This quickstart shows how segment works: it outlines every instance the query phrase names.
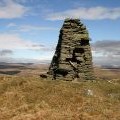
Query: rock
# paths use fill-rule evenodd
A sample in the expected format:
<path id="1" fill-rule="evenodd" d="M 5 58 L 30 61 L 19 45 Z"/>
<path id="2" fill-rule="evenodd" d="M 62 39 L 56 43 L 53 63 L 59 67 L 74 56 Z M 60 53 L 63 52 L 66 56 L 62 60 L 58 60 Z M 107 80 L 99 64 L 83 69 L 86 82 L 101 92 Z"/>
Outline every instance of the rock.
<path id="1" fill-rule="evenodd" d="M 40 77 L 43 78 L 47 78 L 47 75 L 45 74 L 40 74 Z"/>
<path id="2" fill-rule="evenodd" d="M 92 96 L 93 96 L 93 91 L 89 89 L 87 91 L 87 95 Z"/>
<path id="3" fill-rule="evenodd" d="M 94 78 L 92 61 L 92 57 L 90 45 L 89 41 L 90 39 L 88 34 L 88 30 L 87 30 L 85 25 L 78 19 L 65 19 L 64 23 L 60 31 L 60 33 L 58 43 L 56 47 L 55 55 L 53 57 L 51 64 L 49 68 L 49 75 L 53 76 L 53 79 L 65 79 L 72 80 L 76 79 L 76 78 L 80 80 L 85 79 L 87 80 L 92 79 Z"/>

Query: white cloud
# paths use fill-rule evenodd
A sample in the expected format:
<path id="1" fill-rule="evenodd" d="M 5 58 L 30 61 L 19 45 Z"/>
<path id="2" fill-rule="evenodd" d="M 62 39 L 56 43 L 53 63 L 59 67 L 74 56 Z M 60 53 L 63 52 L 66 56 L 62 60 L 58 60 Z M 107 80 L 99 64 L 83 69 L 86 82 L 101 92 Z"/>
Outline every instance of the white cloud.
<path id="1" fill-rule="evenodd" d="M 30 41 L 29 39 L 29 41 L 22 38 L 17 34 L 11 34 L 3 33 L 5 34 L 0 34 L 0 62 L 12 62 L 10 63 L 19 62 L 45 62 L 51 59 L 52 55 L 51 54 L 53 49 L 49 46 L 45 46 L 39 43 L 34 42 L 36 41 Z M 30 57 L 26 56 L 25 55 L 24 51 L 28 50 L 26 51 L 29 51 L 27 52 L 33 54 L 32 50 L 33 51 L 37 53 L 34 57 L 34 55 L 28 56 Z M 17 54 L 17 51 L 21 51 L 21 55 L 23 51 L 23 55 L 23 56 L 19 58 L 19 57 L 14 54 Z M 43 52 L 43 54 L 39 54 L 40 53 Z M 40 55 L 38 57 L 37 54 L 38 54 Z"/>
<path id="2" fill-rule="evenodd" d="M 11 27 L 15 27 L 18 26 L 14 23 L 10 23 L 6 26 L 9 28 Z"/>
<path id="3" fill-rule="evenodd" d="M 109 8 L 103 7 L 97 6 L 99 7 L 94 7 L 88 8 L 80 7 L 80 8 L 65 10 L 67 11 L 57 12 L 49 13 L 46 17 L 46 19 L 51 20 L 62 20 L 66 18 L 79 18 L 89 20 L 94 20 L 109 19 L 114 19 L 112 20 L 120 18 L 120 7 L 116 8 Z"/>
<path id="4" fill-rule="evenodd" d="M 4 3 L 0 4 L 0 19 L 6 19 L 19 18 L 25 15 L 25 13 L 29 10 L 27 8 L 20 4 L 19 4 L 16 2 L 12 0 L 3 0 L 3 2 Z"/>
<path id="5" fill-rule="evenodd" d="M 52 27 L 46 27 L 38 26 L 26 25 L 22 25 L 24 26 L 20 26 L 18 27 L 19 31 L 26 32 L 34 30 L 56 30 L 56 28 Z"/>
<path id="6" fill-rule="evenodd" d="M 11 34 L 3 33 L 5 34 L 0 34 L 0 49 L 26 49 L 37 50 L 41 50 L 45 49 L 45 46 L 39 44 L 31 41 L 27 41 L 23 39 L 17 34 Z"/>
<path id="7" fill-rule="evenodd" d="M 5 27 L 10 28 L 12 28 L 11 32 L 12 31 L 17 32 L 27 32 L 34 31 L 47 30 L 57 30 L 57 28 L 53 27 L 48 27 L 40 26 L 26 25 L 18 25 L 14 23 L 10 23 Z M 15 28 L 13 28 L 13 27 L 14 27 Z"/>

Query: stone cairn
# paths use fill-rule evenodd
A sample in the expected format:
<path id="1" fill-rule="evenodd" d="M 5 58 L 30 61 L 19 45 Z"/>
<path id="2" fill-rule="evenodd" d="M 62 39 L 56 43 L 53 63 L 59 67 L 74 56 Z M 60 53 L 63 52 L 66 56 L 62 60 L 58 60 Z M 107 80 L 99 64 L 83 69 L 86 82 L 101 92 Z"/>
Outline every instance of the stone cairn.
<path id="1" fill-rule="evenodd" d="M 86 28 L 81 22 L 79 19 L 65 19 L 64 23 L 60 31 L 59 40 L 57 45 L 56 50 L 51 63 L 48 74 L 53 77 L 52 78 L 52 79 L 71 80 L 76 80 L 74 79 L 81 80 L 89 80 L 94 79 L 93 71 L 92 58 L 91 50 L 89 42 L 90 39 L 89 38 L 88 32 Z"/>

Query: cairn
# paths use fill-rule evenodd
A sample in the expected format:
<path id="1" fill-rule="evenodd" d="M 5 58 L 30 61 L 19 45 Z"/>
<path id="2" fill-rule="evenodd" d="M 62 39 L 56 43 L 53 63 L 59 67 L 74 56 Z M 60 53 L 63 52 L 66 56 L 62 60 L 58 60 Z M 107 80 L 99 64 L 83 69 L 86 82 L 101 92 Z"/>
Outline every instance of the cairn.
<path id="1" fill-rule="evenodd" d="M 89 40 L 90 40 L 86 26 L 83 25 L 79 19 L 65 19 L 64 23 L 60 31 L 59 40 L 57 45 L 56 50 L 51 63 L 48 74 L 52 76 L 53 79 L 70 80 L 76 80 L 74 79 L 81 80 L 90 80 L 94 78 L 93 72 L 92 57 L 90 45 Z"/>

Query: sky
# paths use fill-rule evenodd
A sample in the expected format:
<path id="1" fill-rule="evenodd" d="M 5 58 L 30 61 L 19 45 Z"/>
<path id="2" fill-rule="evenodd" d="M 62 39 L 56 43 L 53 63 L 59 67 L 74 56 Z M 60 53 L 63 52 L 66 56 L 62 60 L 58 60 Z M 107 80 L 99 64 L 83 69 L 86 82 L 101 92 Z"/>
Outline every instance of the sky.
<path id="1" fill-rule="evenodd" d="M 51 60 L 55 50 L 58 41 L 59 31 L 63 23 L 65 18 L 79 18 L 86 26 L 89 32 L 89 35 L 92 40 L 91 43 L 93 59 L 93 63 L 96 65 L 103 65 L 120 66 L 120 0 L 0 0 L 0 62 L 30 62 L 49 61 Z"/>

